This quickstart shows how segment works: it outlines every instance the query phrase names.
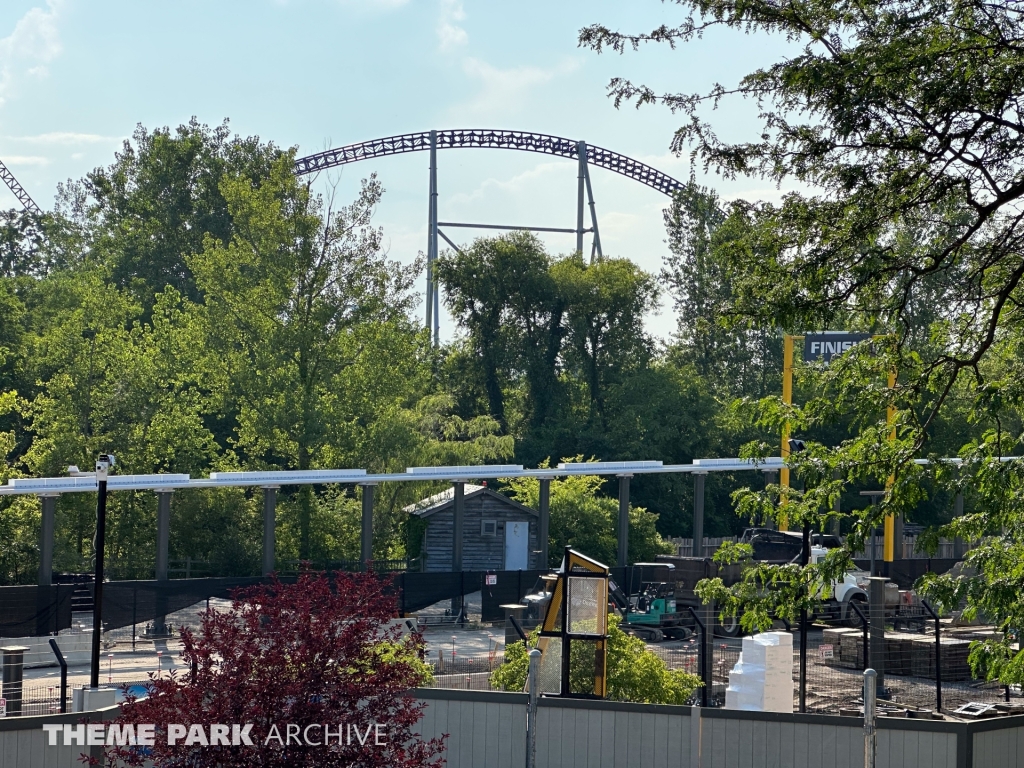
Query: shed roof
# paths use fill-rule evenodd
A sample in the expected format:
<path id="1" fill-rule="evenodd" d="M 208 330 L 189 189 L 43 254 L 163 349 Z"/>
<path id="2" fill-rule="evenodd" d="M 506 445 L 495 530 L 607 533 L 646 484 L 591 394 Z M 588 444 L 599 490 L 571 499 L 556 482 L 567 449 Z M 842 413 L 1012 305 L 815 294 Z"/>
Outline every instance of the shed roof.
<path id="1" fill-rule="evenodd" d="M 404 511 L 422 518 L 452 507 L 454 503 L 454 486 L 443 491 L 421 500 L 414 504 L 405 507 Z M 467 500 L 484 495 L 493 497 L 509 506 L 536 517 L 539 513 L 535 510 L 498 493 L 485 486 L 466 483 L 464 487 L 464 499 Z"/>

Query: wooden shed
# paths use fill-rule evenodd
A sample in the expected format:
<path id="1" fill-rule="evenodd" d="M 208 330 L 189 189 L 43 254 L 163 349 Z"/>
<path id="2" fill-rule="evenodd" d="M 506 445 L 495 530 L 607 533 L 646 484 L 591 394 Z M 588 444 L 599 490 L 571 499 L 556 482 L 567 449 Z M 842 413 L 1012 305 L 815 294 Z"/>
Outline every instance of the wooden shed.
<path id="1" fill-rule="evenodd" d="M 503 570 L 527 570 L 539 567 L 538 526 L 539 512 L 479 485 L 465 484 L 464 489 L 462 563 L 463 570 L 472 571 Z M 454 488 L 450 488 L 404 509 L 426 521 L 421 552 L 424 559 L 423 570 L 434 572 L 452 571 L 454 500 Z"/>

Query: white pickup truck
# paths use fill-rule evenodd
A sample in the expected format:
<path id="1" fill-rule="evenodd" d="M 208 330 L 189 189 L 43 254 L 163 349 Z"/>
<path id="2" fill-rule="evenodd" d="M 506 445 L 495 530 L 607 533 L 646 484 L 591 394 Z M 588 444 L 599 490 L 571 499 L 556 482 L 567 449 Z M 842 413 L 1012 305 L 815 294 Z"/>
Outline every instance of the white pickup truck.
<path id="1" fill-rule="evenodd" d="M 856 625 L 861 622 L 851 604 L 855 603 L 866 617 L 868 608 L 868 591 L 870 574 L 865 570 L 855 569 L 847 572 L 841 581 L 833 582 L 831 586 L 831 595 L 824 600 L 823 614 L 817 618 L 834 622 Z M 911 591 L 901 591 L 896 583 L 885 582 L 885 605 L 887 615 L 896 615 L 901 607 L 909 608 L 918 604 L 920 599 Z M 811 552 L 811 563 L 821 562 L 826 555 L 829 549 L 812 545 Z"/>

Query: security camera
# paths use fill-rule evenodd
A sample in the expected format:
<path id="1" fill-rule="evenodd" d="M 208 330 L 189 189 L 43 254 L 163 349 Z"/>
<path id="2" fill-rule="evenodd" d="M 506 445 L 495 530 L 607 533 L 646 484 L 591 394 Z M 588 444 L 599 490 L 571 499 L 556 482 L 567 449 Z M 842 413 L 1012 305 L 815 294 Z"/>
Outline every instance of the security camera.
<path id="1" fill-rule="evenodd" d="M 96 461 L 96 471 L 98 475 L 105 476 L 109 470 L 115 466 L 115 456 L 112 454 L 100 454 Z"/>

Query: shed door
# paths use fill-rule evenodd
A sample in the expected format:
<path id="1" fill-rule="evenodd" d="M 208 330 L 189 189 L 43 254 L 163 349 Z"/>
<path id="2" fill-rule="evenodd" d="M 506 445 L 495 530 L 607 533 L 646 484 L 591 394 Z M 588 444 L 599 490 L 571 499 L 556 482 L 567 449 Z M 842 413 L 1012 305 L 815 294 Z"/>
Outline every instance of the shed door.
<path id="1" fill-rule="evenodd" d="M 529 523 L 524 521 L 515 522 L 509 521 L 505 523 L 505 570 L 528 570 Z"/>

